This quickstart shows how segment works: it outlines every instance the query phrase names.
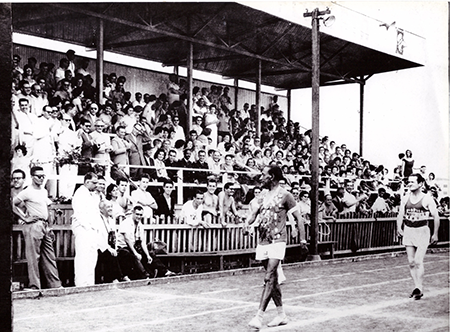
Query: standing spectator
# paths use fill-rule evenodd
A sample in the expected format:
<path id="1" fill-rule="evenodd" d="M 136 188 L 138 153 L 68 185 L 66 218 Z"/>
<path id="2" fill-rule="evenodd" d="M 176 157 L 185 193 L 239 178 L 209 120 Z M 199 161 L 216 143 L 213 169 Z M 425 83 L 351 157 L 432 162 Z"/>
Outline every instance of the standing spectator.
<path id="1" fill-rule="evenodd" d="M 173 142 L 175 142 L 178 140 L 184 140 L 186 139 L 185 132 L 183 128 L 180 124 L 180 119 L 178 115 L 175 115 L 173 118 L 174 134 L 173 138 Z"/>
<path id="2" fill-rule="evenodd" d="M 15 54 L 13 56 L 13 62 L 12 77 L 17 79 L 17 80 L 21 81 L 23 76 L 23 70 L 20 66 L 21 57 L 19 55 Z"/>
<path id="3" fill-rule="evenodd" d="M 192 164 L 192 168 L 209 170 L 207 169 L 209 169 L 208 163 L 206 161 L 206 154 L 205 150 L 201 150 L 199 151 L 198 152 L 198 161 Z M 207 182 L 207 178 L 209 174 L 209 172 L 203 171 L 196 171 L 194 174 L 194 182 L 197 183 L 204 184 Z"/>
<path id="4" fill-rule="evenodd" d="M 91 75 L 87 68 L 88 68 L 90 61 L 88 58 L 84 58 L 81 60 L 80 69 L 79 67 L 76 71 L 76 74 L 82 75 L 84 77 L 90 75 Z"/>
<path id="5" fill-rule="evenodd" d="M 335 221 L 337 216 L 338 210 L 333 203 L 331 194 L 325 194 L 324 198 L 324 202 L 319 206 L 319 220 L 330 221 Z"/>
<path id="6" fill-rule="evenodd" d="M 58 148 L 59 170 L 59 196 L 69 199 L 73 195 L 76 183 L 74 180 L 78 172 L 78 165 L 72 162 L 72 157 L 81 151 L 81 141 L 76 132 L 69 128 L 72 120 L 69 114 L 64 114 L 61 122 L 62 124 L 62 131 L 58 138 L 59 140 Z"/>
<path id="7" fill-rule="evenodd" d="M 131 143 L 125 139 L 126 131 L 124 126 L 119 126 L 116 130 L 116 135 L 112 138 L 111 142 L 112 152 L 112 162 L 117 165 L 128 166 L 129 162 L 128 153 L 131 148 Z"/>
<path id="8" fill-rule="evenodd" d="M 95 269 L 97 262 L 97 251 L 98 247 L 97 234 L 99 228 L 102 222 L 100 215 L 99 204 L 99 196 L 95 194 L 98 178 L 96 174 L 89 172 L 84 176 L 84 184 L 77 189 L 72 199 L 72 207 L 74 213 L 72 219 L 72 230 L 75 240 L 75 257 L 74 261 L 75 281 L 75 286 L 90 286 L 95 284 Z"/>
<path id="9" fill-rule="evenodd" d="M 161 218 L 168 218 L 166 217 L 174 218 L 174 210 L 176 201 L 175 197 L 173 197 L 172 193 L 174 188 L 174 184 L 171 180 L 167 179 L 163 182 L 163 192 L 155 198 L 157 204 L 157 208 L 155 212 L 155 215 Z"/>
<path id="10" fill-rule="evenodd" d="M 143 215 L 144 221 L 147 221 L 148 219 L 153 217 L 153 210 L 156 210 L 158 207 L 154 198 L 150 192 L 146 190 L 149 187 L 150 179 L 147 174 L 142 174 L 138 182 L 138 188 L 131 193 L 131 200 L 134 206 L 139 205 L 143 207 L 144 214 Z"/>
<path id="11" fill-rule="evenodd" d="M 402 160 L 402 174 L 403 178 L 407 178 L 413 173 L 414 161 L 411 150 L 406 150 L 404 158 Z"/>
<path id="12" fill-rule="evenodd" d="M 61 60 L 60 58 L 59 66 L 56 70 L 54 76 L 55 84 L 57 85 L 61 80 L 65 78 L 65 71 L 68 70 L 69 65 L 70 63 L 68 59 L 66 58 L 62 58 Z"/>
<path id="13" fill-rule="evenodd" d="M 224 228 L 227 224 L 227 220 L 232 217 L 235 218 L 238 216 L 238 213 L 233 195 L 234 195 L 234 187 L 232 189 L 233 183 L 227 182 L 224 186 L 222 191 L 218 194 L 218 206 L 220 222 Z"/>
<path id="14" fill-rule="evenodd" d="M 138 166 L 147 165 L 144 156 L 144 142 L 146 142 L 147 137 L 143 132 L 138 124 L 134 125 L 131 133 L 126 135 L 125 138 L 130 144 L 131 142 L 131 147 L 129 151 L 129 161 L 130 165 L 136 165 Z M 139 177 L 143 173 L 142 168 L 136 168 L 130 167 L 130 177 Z"/>
<path id="15" fill-rule="evenodd" d="M 34 112 L 35 115 L 38 116 L 42 115 L 43 108 L 49 104 L 49 102 L 47 98 L 47 94 L 45 92 L 39 84 L 36 83 L 32 85 L 32 89 L 31 96 L 32 107 L 31 107 Z"/>
<path id="16" fill-rule="evenodd" d="M 344 195 L 342 199 L 343 206 L 344 208 L 342 212 L 342 213 L 355 212 L 360 201 L 367 199 L 367 195 L 363 194 L 356 198 L 354 194 L 353 193 L 354 187 L 354 183 L 351 181 L 346 180 L 345 185 L 345 190 Z"/>
<path id="17" fill-rule="evenodd" d="M 210 136 L 212 140 L 211 146 L 214 148 L 218 147 L 217 146 L 218 140 L 218 126 L 219 120 L 217 116 L 217 110 L 216 105 L 212 104 L 211 104 L 208 109 L 207 113 L 204 116 L 203 120 L 205 128 L 210 128 L 211 132 Z"/>
<path id="18" fill-rule="evenodd" d="M 75 76 L 75 62 L 74 64 L 75 56 L 75 51 L 71 49 L 70 49 L 66 52 L 66 56 L 68 60 L 68 65 L 67 69 L 71 71 L 72 76 Z"/>
<path id="19" fill-rule="evenodd" d="M 214 180 L 208 180 L 207 186 L 207 190 L 204 194 L 204 200 L 203 207 L 202 218 L 205 222 L 209 224 L 213 223 L 213 219 L 215 222 L 217 217 L 218 211 L 218 197 L 215 193 L 217 186 L 217 182 Z"/>
<path id="20" fill-rule="evenodd" d="M 39 270 L 39 266 L 43 270 L 48 288 L 56 288 L 61 287 L 61 282 L 59 278 L 53 246 L 54 235 L 52 230 L 49 226 L 48 219 L 49 218 L 48 207 L 51 203 L 46 190 L 43 186 L 45 175 L 43 168 L 39 166 L 33 166 L 30 172 L 32 179 L 32 185 L 17 194 L 13 201 L 13 211 L 19 218 L 24 225 L 23 232 L 25 243 L 25 254 L 27 261 L 29 283 L 29 287 L 33 289 L 42 289 L 41 280 Z"/>
<path id="21" fill-rule="evenodd" d="M 168 158 L 164 161 L 166 167 L 178 167 L 177 151 L 173 149 L 171 149 L 168 154 Z M 178 170 L 167 170 L 167 176 L 171 181 L 176 182 L 177 182 L 178 178 Z"/>
<path id="22" fill-rule="evenodd" d="M 11 176 L 11 200 L 15 200 L 14 199 L 17 195 L 19 193 L 24 189 L 26 188 L 24 184 L 25 184 L 26 173 L 21 169 L 14 169 Z"/>
<path id="23" fill-rule="evenodd" d="M 192 200 L 187 201 L 182 207 L 179 216 L 179 224 L 186 224 L 195 227 L 201 226 L 205 228 L 209 228 L 209 224 L 203 221 L 202 216 L 203 211 L 203 207 L 204 193 L 198 190 Z"/>
<path id="24" fill-rule="evenodd" d="M 105 124 L 102 120 L 98 119 L 95 123 L 95 131 L 91 134 L 94 141 L 94 158 L 96 163 L 103 165 L 107 165 L 110 161 L 110 154 L 109 154 L 112 150 L 111 143 L 111 139 L 109 135 L 103 132 L 105 128 Z"/>
<path id="25" fill-rule="evenodd" d="M 80 128 L 77 132 L 77 136 L 81 139 L 82 143 L 81 144 L 81 156 L 84 158 L 93 158 L 93 151 L 94 141 L 91 134 L 92 130 L 92 124 L 89 119 L 83 118 L 80 121 Z"/>

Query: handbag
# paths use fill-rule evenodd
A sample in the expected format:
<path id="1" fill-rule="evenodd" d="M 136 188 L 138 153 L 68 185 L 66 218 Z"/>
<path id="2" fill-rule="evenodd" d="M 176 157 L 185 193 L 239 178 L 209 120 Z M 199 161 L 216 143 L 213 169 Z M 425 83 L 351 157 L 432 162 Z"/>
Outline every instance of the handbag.
<path id="1" fill-rule="evenodd" d="M 156 239 L 150 244 L 150 247 L 152 248 L 148 248 L 156 254 L 167 254 L 167 244 L 163 241 Z"/>

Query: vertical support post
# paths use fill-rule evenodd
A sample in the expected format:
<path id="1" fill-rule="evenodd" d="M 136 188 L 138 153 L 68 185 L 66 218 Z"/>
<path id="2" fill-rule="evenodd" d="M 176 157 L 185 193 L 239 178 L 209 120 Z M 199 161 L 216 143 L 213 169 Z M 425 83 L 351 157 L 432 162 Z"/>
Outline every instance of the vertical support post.
<path id="1" fill-rule="evenodd" d="M 360 137 L 359 152 L 360 156 L 363 156 L 363 144 L 364 124 L 364 90 L 365 82 L 363 77 L 361 75 L 360 80 L 360 129 Z"/>
<path id="2" fill-rule="evenodd" d="M 103 88 L 104 58 L 104 23 L 102 19 L 98 19 L 97 43 L 96 48 L 97 48 L 96 71 L 97 96 L 98 103 L 103 105 Z"/>
<path id="3" fill-rule="evenodd" d="M 260 137 L 261 131 L 261 124 L 260 120 L 261 114 L 260 116 L 261 96 L 261 83 L 262 77 L 261 79 L 262 71 L 262 65 L 261 60 L 258 60 L 257 78 L 256 89 L 256 107 L 257 111 L 256 126 L 256 134 L 259 138 Z"/>
<path id="4" fill-rule="evenodd" d="M 289 89 L 287 91 L 287 117 L 288 121 L 291 120 L 292 111 L 291 108 L 292 91 L 293 90 Z"/>
<path id="5" fill-rule="evenodd" d="M 187 102 L 188 122 L 188 128 L 187 132 L 188 134 L 192 127 L 193 104 L 193 43 L 189 41 L 189 48 L 187 56 L 187 79 L 188 91 Z"/>
<path id="6" fill-rule="evenodd" d="M 2 78 L 0 82 L 0 137 L 3 147 L 0 151 L 0 177 L 2 180 L 0 183 L 0 195 L 2 199 L 0 203 L 0 280 L 0 331 L 12 331 L 12 296 L 11 292 L 12 272 L 12 222 L 13 218 L 10 197 L 10 175 L 11 171 L 10 158 L 11 136 L 11 87 L 12 81 L 11 77 L 12 59 L 12 12 L 10 3 L 0 3 L 0 74 Z"/>
<path id="7" fill-rule="evenodd" d="M 318 200 L 319 188 L 318 184 L 319 176 L 319 162 L 318 158 L 319 140 L 319 120 L 320 110 L 319 106 L 320 98 L 319 92 L 320 88 L 320 47 L 319 24 L 319 12 L 316 8 L 312 13 L 312 135 L 311 158 L 311 237 L 310 241 L 311 255 L 310 259 L 315 260 L 320 260 L 320 256 L 318 254 Z"/>
<path id="8" fill-rule="evenodd" d="M 239 83 L 238 79 L 234 79 L 234 109 L 238 110 L 238 104 L 239 100 L 238 96 L 239 92 Z"/>

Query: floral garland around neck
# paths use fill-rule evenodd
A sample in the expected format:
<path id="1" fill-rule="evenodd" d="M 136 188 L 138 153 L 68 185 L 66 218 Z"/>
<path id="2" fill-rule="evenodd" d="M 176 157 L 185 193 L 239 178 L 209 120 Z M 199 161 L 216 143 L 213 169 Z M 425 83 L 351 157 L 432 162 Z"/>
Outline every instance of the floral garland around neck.
<path id="1" fill-rule="evenodd" d="M 273 222 L 277 220 L 277 213 L 275 209 L 278 205 L 279 209 L 281 206 L 281 202 L 284 196 L 281 192 L 281 187 L 277 187 L 273 193 L 266 193 L 262 203 L 260 212 L 258 216 L 259 222 L 259 233 L 261 239 L 266 239 L 271 242 L 272 241 L 281 238 L 280 230 L 276 227 L 272 229 Z"/>

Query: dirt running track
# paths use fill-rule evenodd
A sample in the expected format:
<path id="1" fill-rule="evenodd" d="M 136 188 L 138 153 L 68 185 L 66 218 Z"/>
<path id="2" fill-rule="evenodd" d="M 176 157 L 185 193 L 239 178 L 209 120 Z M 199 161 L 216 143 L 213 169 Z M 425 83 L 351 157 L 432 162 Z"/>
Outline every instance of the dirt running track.
<path id="1" fill-rule="evenodd" d="M 449 332 L 449 254 L 447 250 L 426 255 L 425 266 L 424 297 L 416 302 L 408 297 L 414 287 L 410 277 L 405 255 L 383 255 L 356 261 L 345 259 L 308 264 L 296 264 L 285 266 L 286 282 L 282 287 L 284 306 L 290 321 L 287 325 L 274 328 L 265 327 L 260 331 L 301 331 L 316 332 L 339 331 L 406 331 L 442 331 Z M 86 331 L 90 332 L 133 331 L 215 331 L 249 331 L 247 324 L 256 312 L 262 290 L 263 272 L 257 268 L 233 273 L 224 273 L 201 279 L 185 277 L 160 280 L 149 285 L 136 287 L 113 287 L 107 290 L 57 296 L 45 296 L 33 299 L 14 299 L 14 332 L 69 332 Z M 265 325 L 276 315 L 276 309 L 271 302 L 264 320 Z"/>

